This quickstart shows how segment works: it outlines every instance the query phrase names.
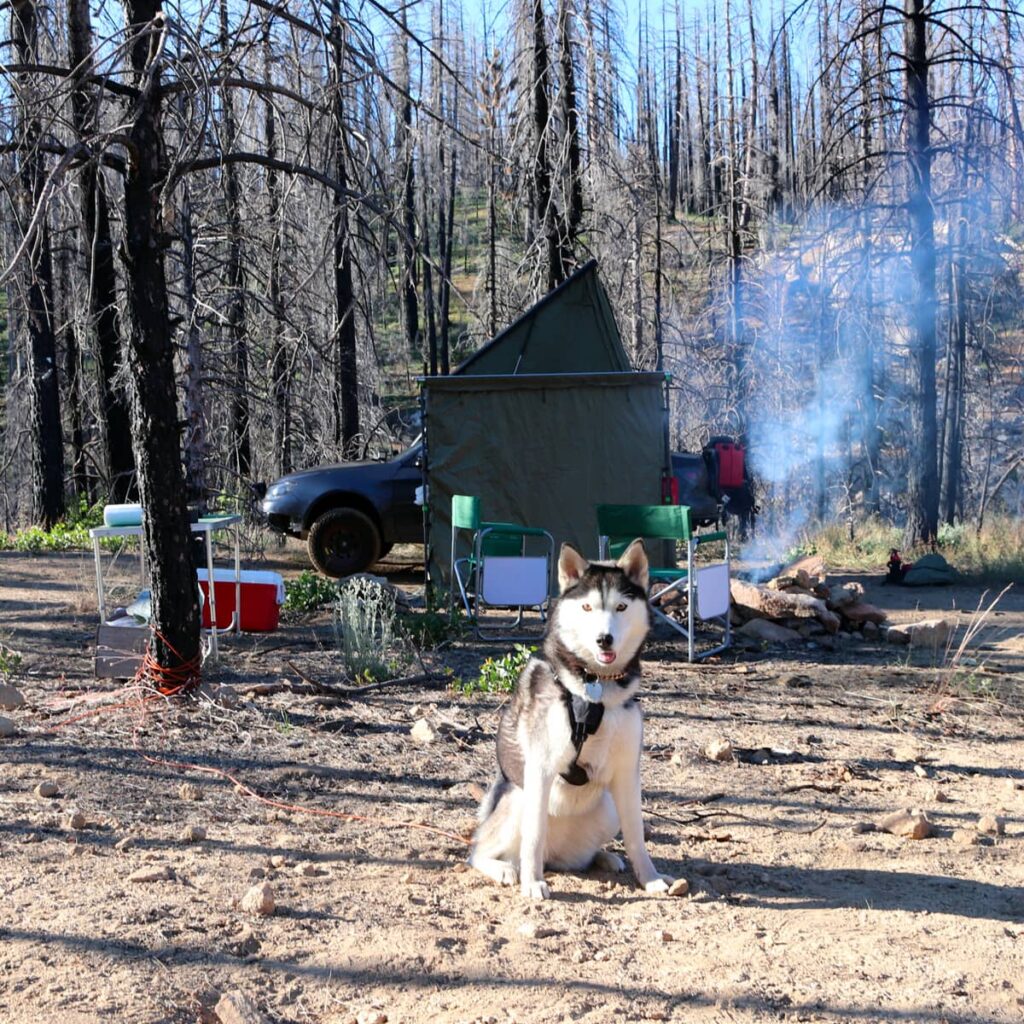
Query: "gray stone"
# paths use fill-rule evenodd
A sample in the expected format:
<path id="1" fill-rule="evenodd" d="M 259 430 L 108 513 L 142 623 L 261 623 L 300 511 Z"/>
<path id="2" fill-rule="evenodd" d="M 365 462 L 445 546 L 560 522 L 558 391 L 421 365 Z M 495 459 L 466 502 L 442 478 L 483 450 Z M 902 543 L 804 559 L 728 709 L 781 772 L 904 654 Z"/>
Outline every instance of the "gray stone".
<path id="1" fill-rule="evenodd" d="M 22 693 L 16 688 L 8 684 L 0 684 L 0 709 L 9 710 L 15 709 L 23 706 L 25 702 Z"/>

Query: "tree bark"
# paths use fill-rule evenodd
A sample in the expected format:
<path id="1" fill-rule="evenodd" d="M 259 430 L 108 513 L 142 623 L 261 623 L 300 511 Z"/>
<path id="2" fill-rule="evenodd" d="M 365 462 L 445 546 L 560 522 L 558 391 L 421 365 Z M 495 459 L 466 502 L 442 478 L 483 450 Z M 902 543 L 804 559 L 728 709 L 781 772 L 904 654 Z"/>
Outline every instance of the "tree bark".
<path id="1" fill-rule="evenodd" d="M 53 273 L 48 218 L 44 211 L 39 236 L 26 255 L 24 291 L 26 302 L 22 319 L 27 331 L 28 400 L 32 451 L 33 519 L 45 529 L 50 528 L 65 514 L 63 442 L 55 332 L 52 316 L 53 304 Z M 31 73 L 18 73 L 20 136 L 18 214 L 22 229 L 26 230 L 41 201 L 46 172 L 40 143 L 42 134 L 38 108 L 33 99 L 36 91 Z M 12 27 L 13 47 L 19 63 L 27 65 L 36 62 L 39 30 L 37 3 L 18 0 L 12 4 Z"/>
<path id="2" fill-rule="evenodd" d="M 359 431 L 358 376 L 355 323 L 355 302 L 352 271 L 348 201 L 341 191 L 335 190 L 333 199 L 334 281 L 336 324 L 333 347 L 335 352 L 335 398 L 336 444 L 343 454 L 350 447 Z M 331 53 L 331 85 L 334 91 L 333 106 L 335 157 L 335 178 L 342 190 L 348 187 L 345 103 L 343 89 L 343 70 L 345 63 L 344 23 L 338 0 L 332 0 Z"/>
<path id="3" fill-rule="evenodd" d="M 109 219 L 108 199 L 103 176 L 95 160 L 83 164 L 81 175 L 81 199 L 87 267 L 89 275 L 87 329 L 92 336 L 96 361 L 102 441 L 106 464 L 108 497 L 111 503 L 123 503 L 137 498 L 127 393 L 117 378 L 122 365 L 121 327 L 119 322 L 116 271 Z M 88 0 L 68 0 L 69 59 L 76 76 L 72 94 L 72 118 L 76 134 L 81 141 L 86 142 L 96 130 L 95 115 L 97 104 L 94 87 L 88 81 L 94 70 L 92 58 L 93 40 Z"/>
<path id="4" fill-rule="evenodd" d="M 904 546 L 932 543 L 937 535 L 939 502 L 937 468 L 936 382 L 935 369 L 936 343 L 936 261 L 931 176 L 929 65 L 926 0 L 906 0 L 905 21 L 907 140 L 910 188 L 907 206 L 910 224 L 912 296 L 911 301 L 913 328 L 910 349 L 910 423 L 908 465 L 907 517 Z"/>
<path id="5" fill-rule="evenodd" d="M 164 253 L 167 244 L 162 217 L 161 195 L 167 171 L 163 139 L 161 72 L 165 34 L 165 18 L 160 0 L 128 0 L 125 5 L 130 34 L 130 63 L 140 94 L 127 129 L 133 157 L 125 177 L 123 260 L 125 271 L 128 341 L 127 349 L 134 448 L 143 518 L 143 543 L 151 575 L 154 636 L 151 653 L 160 667 L 171 670 L 196 665 L 199 655 L 199 615 L 196 577 L 185 498 Z"/>
<path id="6" fill-rule="evenodd" d="M 229 161 L 223 168 L 225 191 L 225 208 L 228 232 L 227 281 L 228 288 L 227 309 L 227 327 L 233 361 L 234 383 L 231 398 L 231 446 L 234 457 L 233 468 L 241 482 L 249 481 L 252 473 L 252 449 L 250 431 L 248 345 L 245 328 L 245 280 L 242 245 L 241 196 L 237 165 Z M 234 152 L 237 132 L 231 88 L 225 86 L 221 91 L 223 127 L 223 152 Z M 221 62 L 226 75 L 229 71 L 228 55 L 229 45 L 227 0 L 219 0 Z"/>

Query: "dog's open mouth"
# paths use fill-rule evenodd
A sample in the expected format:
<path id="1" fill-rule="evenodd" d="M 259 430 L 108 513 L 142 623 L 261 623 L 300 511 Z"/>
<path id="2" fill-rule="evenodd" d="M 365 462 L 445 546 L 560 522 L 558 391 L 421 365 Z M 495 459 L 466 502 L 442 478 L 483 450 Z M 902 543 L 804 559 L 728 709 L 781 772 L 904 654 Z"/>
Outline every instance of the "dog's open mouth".
<path id="1" fill-rule="evenodd" d="M 614 662 L 616 658 L 616 652 L 603 650 L 598 653 L 598 660 L 604 664 L 610 664 Z"/>

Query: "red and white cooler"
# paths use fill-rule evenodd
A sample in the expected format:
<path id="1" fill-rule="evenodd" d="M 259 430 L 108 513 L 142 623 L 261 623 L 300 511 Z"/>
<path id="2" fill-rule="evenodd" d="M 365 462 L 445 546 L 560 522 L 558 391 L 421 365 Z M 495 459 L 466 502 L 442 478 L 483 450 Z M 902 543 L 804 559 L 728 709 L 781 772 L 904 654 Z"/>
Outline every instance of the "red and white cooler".
<path id="1" fill-rule="evenodd" d="M 276 630 L 279 623 L 280 609 L 285 597 L 284 581 L 280 575 L 272 571 L 243 570 L 240 574 L 240 593 L 241 611 L 239 629 L 244 632 L 270 632 Z M 233 569 L 214 569 L 214 576 L 217 628 L 223 630 L 230 626 L 235 610 L 235 575 Z M 205 567 L 197 570 L 198 581 L 205 598 L 202 611 L 202 626 L 208 630 L 211 626 L 208 571 Z"/>

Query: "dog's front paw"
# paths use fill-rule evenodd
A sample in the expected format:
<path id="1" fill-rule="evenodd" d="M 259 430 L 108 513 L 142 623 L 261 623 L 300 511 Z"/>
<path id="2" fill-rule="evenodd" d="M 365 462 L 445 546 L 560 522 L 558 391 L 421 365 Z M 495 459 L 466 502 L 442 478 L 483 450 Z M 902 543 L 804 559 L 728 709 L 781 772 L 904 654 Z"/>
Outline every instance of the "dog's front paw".
<path id="1" fill-rule="evenodd" d="M 531 899 L 540 900 L 550 898 L 550 889 L 545 880 L 533 881 L 522 880 L 521 888 L 521 892 L 524 897 Z"/>
<path id="2" fill-rule="evenodd" d="M 658 875 L 655 878 L 643 884 L 645 892 L 652 894 L 666 893 L 674 881 L 670 876 Z"/>

